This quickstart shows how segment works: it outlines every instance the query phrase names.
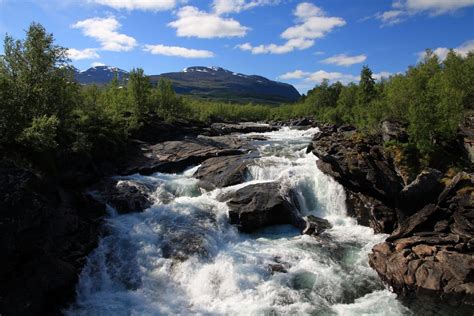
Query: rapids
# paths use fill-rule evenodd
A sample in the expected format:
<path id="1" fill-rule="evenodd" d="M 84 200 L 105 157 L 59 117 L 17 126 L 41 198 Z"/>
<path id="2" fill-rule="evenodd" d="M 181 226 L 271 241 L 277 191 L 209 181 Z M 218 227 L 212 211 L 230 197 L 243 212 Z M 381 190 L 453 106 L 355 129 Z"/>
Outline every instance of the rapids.
<path id="1" fill-rule="evenodd" d="M 381 282 L 374 271 L 368 265 L 368 254 L 373 245 L 383 240 L 386 235 L 375 235 L 370 228 L 357 225 L 356 221 L 346 215 L 344 190 L 340 185 L 317 169 L 315 155 L 305 153 L 306 147 L 317 129 L 299 130 L 284 128 L 279 131 L 259 134 L 268 140 L 253 140 L 260 154 L 249 168 L 246 183 L 209 192 L 201 192 L 193 175 L 199 166 L 192 168 L 181 174 L 154 174 L 150 176 L 135 175 L 124 177 L 148 184 L 154 188 L 154 205 L 141 213 L 119 215 L 110 207 L 106 224 L 108 232 L 88 259 L 77 286 L 77 301 L 64 312 L 69 315 L 167 315 L 171 314 L 234 315 L 406 315 L 413 314 Z M 228 223 L 226 204 L 215 199 L 218 195 L 253 182 L 280 181 L 282 188 L 298 191 L 298 201 L 303 215 L 313 214 L 328 219 L 334 227 L 327 231 L 331 238 L 324 240 L 300 234 L 295 228 L 286 225 L 269 227 L 252 234 L 243 234 Z M 268 265 L 281 265 L 288 273 L 272 272 Z"/>

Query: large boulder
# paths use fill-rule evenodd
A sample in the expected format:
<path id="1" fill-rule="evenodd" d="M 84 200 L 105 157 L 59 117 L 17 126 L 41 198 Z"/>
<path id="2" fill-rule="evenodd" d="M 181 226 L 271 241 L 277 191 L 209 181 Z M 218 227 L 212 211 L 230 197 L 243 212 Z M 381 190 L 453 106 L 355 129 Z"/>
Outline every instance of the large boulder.
<path id="1" fill-rule="evenodd" d="M 279 183 L 269 182 L 267 183 L 252 184 L 235 191 L 229 198 L 227 204 L 229 208 L 229 215 L 230 223 L 236 225 L 240 231 L 247 232 L 251 232 L 259 228 L 270 225 L 283 224 L 293 224 L 298 227 L 301 227 L 301 219 L 296 206 L 281 196 Z"/>
<path id="2" fill-rule="evenodd" d="M 141 212 L 152 205 L 151 195 L 153 192 L 152 188 L 142 183 L 136 181 L 128 180 L 109 179 L 104 181 L 100 184 L 98 189 L 102 199 L 111 206 L 119 213 Z"/>
<path id="3" fill-rule="evenodd" d="M 426 206 L 399 223 L 398 228 L 388 237 L 386 241 L 375 246 L 369 256 L 370 265 L 376 270 L 380 277 L 398 293 L 436 296 L 453 304 L 463 303 L 474 305 L 474 179 L 473 175 L 461 172 L 451 180 L 435 202 Z"/>
<path id="4" fill-rule="evenodd" d="M 207 190 L 210 190 L 238 184 L 244 182 L 247 175 L 247 166 L 252 161 L 251 157 L 244 155 L 238 155 L 234 156 L 226 156 L 211 158 L 203 162 L 194 176 L 200 180 L 199 186 Z"/>
<path id="5" fill-rule="evenodd" d="M 123 174 L 129 174 L 138 173 L 148 175 L 157 172 L 175 173 L 184 171 L 188 167 L 199 164 L 208 159 L 213 157 L 237 155 L 242 154 L 248 149 L 248 143 L 243 140 L 236 137 L 227 136 L 225 137 L 200 137 L 192 138 L 176 141 L 168 141 L 153 145 L 145 144 L 141 144 L 139 153 L 124 169 Z"/>

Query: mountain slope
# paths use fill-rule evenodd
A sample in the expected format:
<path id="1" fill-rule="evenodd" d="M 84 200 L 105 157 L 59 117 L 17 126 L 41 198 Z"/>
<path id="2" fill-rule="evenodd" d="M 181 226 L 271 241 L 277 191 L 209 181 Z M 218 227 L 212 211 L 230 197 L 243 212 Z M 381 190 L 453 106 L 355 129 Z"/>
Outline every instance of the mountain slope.
<path id="1" fill-rule="evenodd" d="M 204 98 L 225 100 L 243 103 L 249 102 L 264 103 L 272 103 L 293 102 L 297 100 L 300 96 L 297 90 L 291 85 L 284 83 L 273 81 L 263 77 L 254 75 L 246 75 L 229 71 L 219 67 L 189 67 L 180 72 L 166 73 L 156 76 L 150 76 L 152 82 L 156 82 L 161 78 L 165 78 L 171 81 L 176 92 L 180 94 L 192 95 Z"/>
<path id="2" fill-rule="evenodd" d="M 82 84 L 96 84 L 101 85 L 109 83 L 114 77 L 116 73 L 119 80 L 127 79 L 129 73 L 125 71 L 116 67 L 104 66 L 96 66 L 88 69 L 84 71 L 75 71 L 74 76 L 77 81 Z"/>
<path id="3" fill-rule="evenodd" d="M 207 99 L 241 103 L 246 103 L 251 102 L 255 103 L 278 104 L 288 102 L 293 102 L 299 99 L 300 95 L 292 85 L 284 83 L 273 81 L 261 76 L 237 73 L 218 67 L 202 67 L 198 66 L 186 68 L 180 72 L 165 73 L 160 75 L 153 75 L 149 77 L 153 85 L 155 86 L 162 77 L 171 81 L 176 92 L 182 95 L 190 95 L 201 98 Z M 116 71 L 120 80 L 127 79 L 129 73 L 115 67 L 103 66 L 96 66 L 84 71 L 75 73 L 75 77 L 78 82 L 82 84 L 106 84 L 112 80 Z"/>

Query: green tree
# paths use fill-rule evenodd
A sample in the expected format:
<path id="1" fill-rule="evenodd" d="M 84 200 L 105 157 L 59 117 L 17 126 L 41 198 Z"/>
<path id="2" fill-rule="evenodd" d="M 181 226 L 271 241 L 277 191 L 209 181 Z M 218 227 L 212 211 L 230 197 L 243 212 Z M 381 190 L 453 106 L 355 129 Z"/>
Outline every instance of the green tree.
<path id="1" fill-rule="evenodd" d="M 372 76 L 373 74 L 371 70 L 368 66 L 363 66 L 360 77 L 358 98 L 358 102 L 359 106 L 365 106 L 369 104 L 376 96 L 376 92 L 375 81 Z"/>

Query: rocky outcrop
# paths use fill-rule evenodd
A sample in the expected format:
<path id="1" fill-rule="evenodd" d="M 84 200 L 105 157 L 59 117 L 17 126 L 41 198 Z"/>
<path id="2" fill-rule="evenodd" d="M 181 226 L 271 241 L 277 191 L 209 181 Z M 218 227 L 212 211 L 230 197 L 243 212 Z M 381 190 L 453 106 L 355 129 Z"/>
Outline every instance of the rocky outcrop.
<path id="1" fill-rule="evenodd" d="M 196 178 L 200 180 L 199 186 L 207 190 L 210 190 L 238 184 L 244 182 L 247 174 L 247 166 L 253 159 L 247 155 L 235 155 L 237 156 L 223 157 L 217 157 L 208 159 L 202 163 L 195 175 Z"/>
<path id="2" fill-rule="evenodd" d="M 301 220 L 296 205 L 288 201 L 281 196 L 279 183 L 273 182 L 248 185 L 236 191 L 225 198 L 231 198 L 227 203 L 229 210 L 229 217 L 230 223 L 236 225 L 240 231 L 247 232 L 251 232 L 257 229 L 265 226 L 281 224 L 293 224 L 299 228 L 301 225 Z"/>
<path id="3" fill-rule="evenodd" d="M 436 294 L 454 304 L 463 303 L 474 304 L 474 176 L 463 172 L 457 175 L 448 185 L 439 196 L 436 204 L 429 204 L 401 222 L 396 230 L 387 238 L 386 242 L 376 245 L 369 256 L 370 264 L 385 282 L 389 284 L 398 293 L 425 295 Z"/>
<path id="4" fill-rule="evenodd" d="M 397 220 L 397 205 L 399 194 L 403 187 L 403 181 L 396 172 L 391 162 L 386 156 L 381 146 L 374 139 L 362 138 L 351 126 L 342 126 L 338 128 L 331 126 L 321 127 L 321 132 L 315 135 L 312 144 L 308 147 L 308 151 L 312 151 L 319 159 L 316 164 L 320 170 L 329 175 L 344 186 L 347 192 L 348 207 L 351 213 L 356 216 L 360 224 L 369 225 L 377 232 L 391 232 L 395 227 Z"/>
<path id="5" fill-rule="evenodd" d="M 353 128 L 345 127 L 326 126 L 321 128 L 321 133 L 317 134 L 308 150 L 313 152 L 319 159 L 317 163 L 319 169 L 335 178 L 346 190 L 348 212 L 355 216 L 360 224 L 372 227 L 375 231 L 391 234 L 386 241 L 375 246 L 370 255 L 370 264 L 377 272 L 383 281 L 390 285 L 395 292 L 410 295 L 426 295 L 447 300 L 451 303 L 474 304 L 474 182 L 473 175 L 465 172 L 460 173 L 452 179 L 446 179 L 440 171 L 433 169 L 426 169 L 413 178 L 408 172 L 400 173 L 401 169 L 380 145 L 381 139 L 402 141 L 404 137 L 399 127 L 387 122 L 382 128 L 382 138 L 361 137 Z"/>
<path id="6" fill-rule="evenodd" d="M 87 195 L 76 191 L 69 191 L 59 186 L 48 178 L 41 178 L 30 170 L 16 167 L 10 164 L 1 164 L 0 169 L 0 246 L 2 253 L 0 263 L 0 315 L 52 315 L 59 314 L 59 309 L 74 297 L 76 281 L 90 251 L 96 247 L 100 232 L 101 216 L 105 214 L 105 207 Z"/>
<path id="7" fill-rule="evenodd" d="M 225 136 L 223 137 L 203 137 L 191 138 L 175 141 L 168 141 L 154 145 L 150 145 L 145 143 L 141 144 L 139 153 L 124 169 L 123 173 L 126 174 L 138 173 L 146 175 L 156 172 L 176 173 L 181 172 L 190 166 L 197 165 L 206 160 L 213 157 L 237 155 L 243 154 L 248 148 L 248 143 L 236 137 Z"/>

